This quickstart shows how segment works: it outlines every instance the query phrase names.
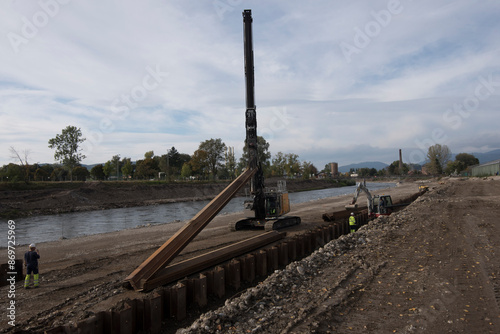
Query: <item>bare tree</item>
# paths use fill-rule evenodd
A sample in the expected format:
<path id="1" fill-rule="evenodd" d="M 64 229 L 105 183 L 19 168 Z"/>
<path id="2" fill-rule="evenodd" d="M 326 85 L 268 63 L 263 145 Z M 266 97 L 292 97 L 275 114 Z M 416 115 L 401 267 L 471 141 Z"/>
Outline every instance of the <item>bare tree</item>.
<path id="1" fill-rule="evenodd" d="M 87 139 L 82 138 L 82 134 L 81 129 L 73 126 L 68 126 L 64 129 L 63 129 L 61 134 L 56 135 L 56 137 L 49 140 L 49 148 L 56 150 L 54 157 L 55 160 L 59 160 L 64 166 L 66 166 L 70 174 L 72 180 L 71 174 L 74 167 L 79 166 L 81 161 L 87 157 L 80 153 L 81 149 L 79 145 Z"/>
<path id="2" fill-rule="evenodd" d="M 429 147 L 427 156 L 428 162 L 429 160 L 428 166 L 430 170 L 433 174 L 441 174 L 446 166 L 451 156 L 451 152 L 447 145 L 436 144 Z"/>
<path id="3" fill-rule="evenodd" d="M 21 166 L 24 171 L 24 180 L 27 184 L 29 181 L 29 170 L 30 166 L 28 162 L 28 158 L 30 153 L 30 150 L 26 149 L 21 152 L 17 151 L 13 146 L 10 147 L 11 159 L 12 159 L 19 162 Z"/>

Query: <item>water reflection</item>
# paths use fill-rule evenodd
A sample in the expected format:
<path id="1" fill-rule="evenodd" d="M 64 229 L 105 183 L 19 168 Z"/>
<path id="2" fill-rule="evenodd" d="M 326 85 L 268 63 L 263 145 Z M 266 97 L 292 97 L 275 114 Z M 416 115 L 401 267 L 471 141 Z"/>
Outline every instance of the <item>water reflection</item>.
<path id="1" fill-rule="evenodd" d="M 190 219 L 204 207 L 210 201 L 193 201 L 191 202 L 172 203 L 152 206 L 125 208 L 63 214 L 46 216 L 40 216 L 16 219 L 16 243 L 23 245 L 35 242 L 53 241 L 63 238 L 72 238 L 80 236 L 110 232 L 150 224 L 160 224 Z M 339 196 L 354 193 L 355 186 L 350 187 L 334 188 L 294 193 L 289 194 L 291 205 L 328 197 Z M 233 198 L 219 214 L 239 212 L 243 210 L 243 198 Z M 367 187 L 371 190 L 375 190 L 393 187 L 395 183 L 367 183 Z M 0 247 L 7 247 L 7 238 L 0 238 Z M 4 231 L 8 228 L 5 222 Z"/>

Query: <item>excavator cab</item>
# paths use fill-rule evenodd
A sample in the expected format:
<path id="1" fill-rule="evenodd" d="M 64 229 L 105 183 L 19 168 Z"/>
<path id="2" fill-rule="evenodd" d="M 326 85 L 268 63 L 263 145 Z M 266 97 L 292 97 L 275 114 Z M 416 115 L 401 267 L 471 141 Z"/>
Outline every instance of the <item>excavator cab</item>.
<path id="1" fill-rule="evenodd" d="M 373 213 L 374 211 L 376 217 L 380 216 L 381 215 L 390 215 L 392 212 L 392 205 L 393 207 L 392 199 L 390 195 L 383 195 L 379 196 L 374 196 L 373 201 Z"/>
<path id="2" fill-rule="evenodd" d="M 278 181 L 277 187 L 273 188 L 266 188 L 265 197 L 266 219 L 275 219 L 289 212 L 290 212 L 290 206 L 288 194 L 285 181 Z"/>
<path id="3" fill-rule="evenodd" d="M 264 193 L 264 199 L 265 219 L 264 217 L 260 219 L 249 217 L 229 224 L 230 231 L 235 231 L 250 228 L 260 228 L 264 227 L 266 231 L 283 228 L 299 224 L 301 222 L 300 217 L 292 216 L 286 216 L 286 214 L 290 212 L 290 203 L 288 193 L 286 187 L 286 181 L 278 181 L 277 187 L 266 187 Z M 251 210 L 255 210 L 255 202 L 251 199 L 246 199 L 244 203 L 245 208 Z"/>

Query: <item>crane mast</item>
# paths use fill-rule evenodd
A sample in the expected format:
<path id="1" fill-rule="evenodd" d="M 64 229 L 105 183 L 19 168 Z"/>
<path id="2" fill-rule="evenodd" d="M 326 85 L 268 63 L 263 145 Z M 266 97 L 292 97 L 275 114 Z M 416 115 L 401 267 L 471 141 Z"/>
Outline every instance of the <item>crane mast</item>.
<path id="1" fill-rule="evenodd" d="M 243 11 L 244 49 L 245 74 L 246 84 L 246 112 L 245 114 L 246 120 L 245 124 L 246 128 L 246 144 L 249 158 L 248 167 L 252 169 L 258 168 L 251 181 L 250 190 L 253 196 L 253 204 L 252 209 L 255 213 L 255 219 L 263 219 L 266 217 L 265 208 L 264 179 L 261 164 L 258 158 L 257 120 L 254 88 L 255 84 L 254 69 L 253 44 L 252 27 L 252 11 L 248 9 Z"/>
<path id="2" fill-rule="evenodd" d="M 246 91 L 246 111 L 245 116 L 246 138 L 246 146 L 248 154 L 248 170 L 253 172 L 250 182 L 250 191 L 252 198 L 244 201 L 245 208 L 254 211 L 254 217 L 248 217 L 229 224 L 230 231 L 236 231 L 245 228 L 259 228 L 263 227 L 266 230 L 278 229 L 294 225 L 300 224 L 300 217 L 294 216 L 285 216 L 290 210 L 290 203 L 285 181 L 278 181 L 278 186 L 273 188 L 265 188 L 262 163 L 259 159 L 259 149 L 257 131 L 257 119 L 254 88 L 255 84 L 254 69 L 253 39 L 252 32 L 252 15 L 251 10 L 247 9 L 243 11 L 244 60 Z"/>

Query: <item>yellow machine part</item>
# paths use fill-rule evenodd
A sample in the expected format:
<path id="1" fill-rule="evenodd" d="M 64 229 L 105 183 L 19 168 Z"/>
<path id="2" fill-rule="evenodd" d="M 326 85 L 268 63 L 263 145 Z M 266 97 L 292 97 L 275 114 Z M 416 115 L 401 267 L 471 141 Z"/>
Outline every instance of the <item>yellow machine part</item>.
<path id="1" fill-rule="evenodd" d="M 290 204 L 289 200 L 288 193 L 284 193 L 280 195 L 280 204 L 281 210 L 279 214 L 280 216 L 290 212 Z"/>

